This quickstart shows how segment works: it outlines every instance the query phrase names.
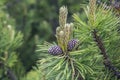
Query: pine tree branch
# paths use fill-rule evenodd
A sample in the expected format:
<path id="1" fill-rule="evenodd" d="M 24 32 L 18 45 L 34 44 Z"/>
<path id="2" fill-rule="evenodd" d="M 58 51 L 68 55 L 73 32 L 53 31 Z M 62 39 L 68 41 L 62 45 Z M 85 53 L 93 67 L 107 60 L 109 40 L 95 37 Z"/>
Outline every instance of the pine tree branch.
<path id="1" fill-rule="evenodd" d="M 103 58 L 104 62 L 103 62 L 106 68 L 108 68 L 108 70 L 112 71 L 112 72 L 114 75 L 115 76 L 119 79 L 120 79 L 120 71 L 114 66 L 113 65 L 110 60 L 107 54 L 106 50 L 102 41 L 100 37 L 100 36 L 97 35 L 97 31 L 94 29 L 92 33 L 93 33 L 93 36 L 94 40 L 97 44 L 97 45 L 99 48 L 101 52 L 101 55 L 103 55 Z"/>

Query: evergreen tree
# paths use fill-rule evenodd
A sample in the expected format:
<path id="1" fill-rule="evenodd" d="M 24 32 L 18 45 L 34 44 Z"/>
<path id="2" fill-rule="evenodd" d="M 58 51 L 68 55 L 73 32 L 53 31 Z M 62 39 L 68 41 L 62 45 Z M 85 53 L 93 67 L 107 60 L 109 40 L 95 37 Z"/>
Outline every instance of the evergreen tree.
<path id="1" fill-rule="evenodd" d="M 96 0 L 90 0 L 89 2 L 89 6 L 85 7 L 84 9 L 86 14 L 87 20 L 88 21 L 84 21 L 76 14 L 73 15 L 74 21 L 74 25 L 73 27 L 73 23 L 67 23 L 67 14 L 68 12 L 66 7 L 62 7 L 60 8 L 59 21 L 59 27 L 57 27 L 56 32 L 57 43 L 53 43 L 53 44 L 44 42 L 46 43 L 43 45 L 38 45 L 38 50 L 36 51 L 39 51 L 42 58 L 39 59 L 37 63 L 38 64 L 36 69 L 34 70 L 37 70 L 37 74 L 39 74 L 38 80 L 40 79 L 43 80 L 116 80 L 120 79 L 120 69 L 119 65 L 120 59 L 120 49 L 119 45 L 120 35 L 118 31 L 118 28 L 120 21 L 118 17 L 116 17 L 115 11 L 105 3 L 99 5 L 96 5 Z"/>

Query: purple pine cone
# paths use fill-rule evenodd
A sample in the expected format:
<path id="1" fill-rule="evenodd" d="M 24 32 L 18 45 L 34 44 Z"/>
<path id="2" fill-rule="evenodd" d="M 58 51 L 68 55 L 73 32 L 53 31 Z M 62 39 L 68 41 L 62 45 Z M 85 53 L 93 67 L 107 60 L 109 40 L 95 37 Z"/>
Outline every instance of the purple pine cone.
<path id="1" fill-rule="evenodd" d="M 68 44 L 68 51 L 72 51 L 76 46 L 78 44 L 79 40 L 75 39 L 73 39 L 69 41 Z"/>
<path id="2" fill-rule="evenodd" d="M 55 45 L 55 46 L 50 47 L 48 51 L 51 55 L 59 55 L 63 53 L 63 52 L 61 48 L 59 46 Z"/>

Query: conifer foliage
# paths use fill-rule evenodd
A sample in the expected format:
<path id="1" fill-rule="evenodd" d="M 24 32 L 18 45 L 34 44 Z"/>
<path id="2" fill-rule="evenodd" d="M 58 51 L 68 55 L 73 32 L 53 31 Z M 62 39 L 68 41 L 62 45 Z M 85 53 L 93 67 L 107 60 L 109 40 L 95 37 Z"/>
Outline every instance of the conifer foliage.
<path id="1" fill-rule="evenodd" d="M 15 72 L 12 68 L 15 66 L 18 61 L 18 56 L 16 52 L 16 50 L 22 43 L 22 39 L 23 35 L 19 32 L 16 32 L 14 29 L 15 24 L 13 23 L 15 23 L 13 19 L 6 13 L 1 9 L 0 10 L 1 14 L 0 15 L 0 80 L 18 80 L 18 78 Z"/>
<path id="2" fill-rule="evenodd" d="M 106 8 L 106 4 L 105 3 L 99 4 L 101 5 L 96 5 L 96 0 L 89 0 L 89 4 L 90 5 L 85 8 L 84 9 L 86 14 L 87 20 L 88 21 L 84 21 L 76 14 L 73 15 L 74 20 L 74 24 L 72 23 L 67 23 L 67 13 L 68 15 L 67 7 L 64 6 L 60 8 L 59 21 L 59 27 L 57 27 L 56 32 L 57 43 L 52 43 L 54 44 L 48 43 L 43 44 L 45 45 L 38 45 L 38 51 L 42 57 L 37 63 L 37 68 L 35 69 L 38 73 L 41 80 L 116 80 L 120 79 L 120 69 L 119 65 L 120 59 L 120 49 L 119 45 L 120 35 L 118 32 L 118 26 L 120 22 L 118 16 L 117 18 L 114 12 L 114 10 L 110 7 Z M 50 54 L 60 54 L 54 56 Z"/>

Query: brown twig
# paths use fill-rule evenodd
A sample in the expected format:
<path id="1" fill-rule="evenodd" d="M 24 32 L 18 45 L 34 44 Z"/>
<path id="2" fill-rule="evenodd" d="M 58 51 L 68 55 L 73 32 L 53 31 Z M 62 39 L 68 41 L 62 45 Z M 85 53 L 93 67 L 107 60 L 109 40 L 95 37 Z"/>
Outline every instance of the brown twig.
<path id="1" fill-rule="evenodd" d="M 103 62 L 106 68 L 108 68 L 108 70 L 112 71 L 115 77 L 116 76 L 119 80 L 120 78 L 120 71 L 114 66 L 113 65 L 110 60 L 107 54 L 106 50 L 102 41 L 100 37 L 100 36 L 97 35 L 97 31 L 94 29 L 92 33 L 93 33 L 93 36 L 94 40 L 97 44 L 97 45 L 101 52 L 101 55 L 103 55 L 103 58 L 104 62 Z"/>

